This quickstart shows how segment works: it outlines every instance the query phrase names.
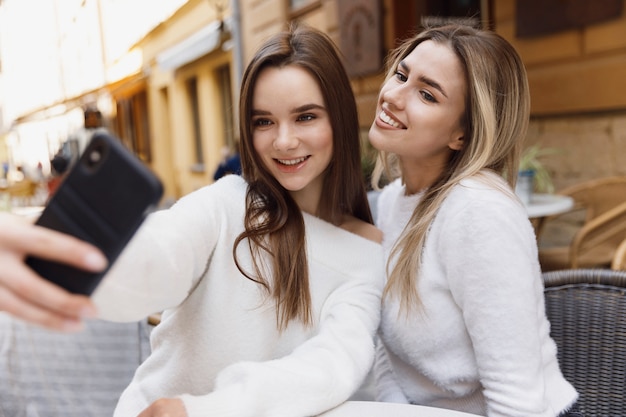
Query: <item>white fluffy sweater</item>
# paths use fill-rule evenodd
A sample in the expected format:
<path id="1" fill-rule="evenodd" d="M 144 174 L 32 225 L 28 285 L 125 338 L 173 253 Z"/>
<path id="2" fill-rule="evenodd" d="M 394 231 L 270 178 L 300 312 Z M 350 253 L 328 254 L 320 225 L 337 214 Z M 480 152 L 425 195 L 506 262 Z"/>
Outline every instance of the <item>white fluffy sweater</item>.
<path id="1" fill-rule="evenodd" d="M 456 187 L 441 206 L 429 232 L 423 254 L 422 272 L 418 284 L 418 293 L 422 303 L 421 310 L 407 319 L 398 316 L 399 303 L 392 299 L 385 299 L 379 336 L 385 344 L 379 344 L 375 368 L 379 400 L 410 403 L 451 409 L 492 417 L 554 417 L 575 402 L 578 393 L 563 377 L 557 361 L 555 344 L 549 335 L 549 325 L 544 308 L 543 286 L 534 233 L 524 208 L 513 196 L 475 178 L 466 180 Z M 379 198 L 377 225 L 384 231 L 383 245 L 387 256 L 422 195 L 405 196 L 405 187 L 398 180 L 385 188 Z M 491 180 L 506 188 L 506 184 L 493 173 L 486 173 Z"/>
<path id="2" fill-rule="evenodd" d="M 243 276 L 235 266 L 232 253 L 234 239 L 243 229 L 246 183 L 240 176 L 227 176 L 216 183 L 184 197 L 170 209 L 151 214 L 93 296 L 104 319 L 119 321 L 138 320 L 152 313 L 164 310 L 162 320 L 151 335 L 152 354 L 138 369 L 130 385 L 123 393 L 115 413 L 116 417 L 133 417 L 159 397 L 178 397 L 183 400 L 189 416 L 292 417 L 316 415 L 346 400 L 360 385 L 373 361 L 374 353 L 373 338 L 379 323 L 383 270 L 383 253 L 380 245 L 306 214 L 306 246 L 310 275 L 313 324 L 310 328 L 293 321 L 282 333 L 278 331 L 275 304 L 262 287 Z M 250 268 L 250 256 L 247 250 L 240 250 L 243 266 Z"/>

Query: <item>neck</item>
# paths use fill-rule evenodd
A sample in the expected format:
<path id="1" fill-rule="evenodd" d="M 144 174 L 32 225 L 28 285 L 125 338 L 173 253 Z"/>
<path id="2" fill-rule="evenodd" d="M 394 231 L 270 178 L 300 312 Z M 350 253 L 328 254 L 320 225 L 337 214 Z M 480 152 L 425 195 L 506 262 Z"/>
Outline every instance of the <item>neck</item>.
<path id="1" fill-rule="evenodd" d="M 311 186 L 302 190 L 294 191 L 290 192 L 290 193 L 302 211 L 306 212 L 314 216 L 319 216 L 319 204 L 321 197 L 321 188 Z"/>
<path id="2" fill-rule="evenodd" d="M 433 185 L 437 179 L 441 174 L 441 170 L 411 169 L 406 169 L 402 168 L 402 177 L 406 190 L 406 195 L 412 195 L 423 191 Z"/>

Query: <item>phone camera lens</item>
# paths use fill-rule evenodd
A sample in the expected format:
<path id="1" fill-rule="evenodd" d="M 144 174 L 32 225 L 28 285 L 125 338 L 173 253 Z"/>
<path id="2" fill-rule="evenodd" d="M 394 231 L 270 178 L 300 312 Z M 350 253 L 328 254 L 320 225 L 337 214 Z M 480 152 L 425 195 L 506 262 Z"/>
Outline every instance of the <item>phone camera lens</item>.
<path id="1" fill-rule="evenodd" d="M 96 144 L 85 152 L 86 154 L 84 160 L 85 167 L 91 170 L 97 169 L 100 164 L 105 156 L 104 152 L 105 148 L 100 144 Z"/>
<path id="2" fill-rule="evenodd" d="M 99 149 L 95 149 L 91 151 L 89 155 L 89 161 L 92 166 L 98 163 L 101 159 L 102 155 L 101 156 L 101 152 Z"/>

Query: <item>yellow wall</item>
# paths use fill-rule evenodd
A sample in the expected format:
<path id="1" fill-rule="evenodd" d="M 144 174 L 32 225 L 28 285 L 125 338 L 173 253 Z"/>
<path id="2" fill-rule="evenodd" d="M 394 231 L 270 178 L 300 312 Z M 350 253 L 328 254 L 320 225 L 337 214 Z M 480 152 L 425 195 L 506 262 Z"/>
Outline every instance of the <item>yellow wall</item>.
<path id="1" fill-rule="evenodd" d="M 576 30 L 570 30 L 550 35 L 527 39 L 520 39 L 515 36 L 515 0 L 495 0 L 495 16 L 496 30 L 510 41 L 519 52 L 527 67 L 532 97 L 532 115 L 561 114 L 626 109 L 626 30 L 626 11 L 619 19 L 613 20 Z"/>
<path id="2" fill-rule="evenodd" d="M 208 55 L 174 70 L 165 70 L 159 67 L 156 59 L 159 54 L 169 47 L 185 39 L 207 25 L 215 21 L 217 16 L 207 1 L 192 0 L 185 5 L 170 19 L 159 26 L 141 42 L 147 76 L 147 87 L 152 150 L 153 159 L 151 165 L 163 180 L 165 188 L 165 198 L 171 201 L 213 182 L 213 174 L 222 157 L 221 151 L 225 143 L 225 139 L 222 113 L 231 109 L 222 109 L 220 98 L 221 94 L 216 72 L 218 68 L 232 62 L 232 55 L 230 51 L 223 51 L 219 48 Z M 197 80 L 204 167 L 203 171 L 191 170 L 195 162 L 193 132 L 193 125 L 185 81 L 194 76 Z"/>
<path id="3" fill-rule="evenodd" d="M 557 148 L 559 153 L 543 160 L 550 172 L 557 190 L 585 180 L 617 175 L 626 175 L 626 12 L 618 19 L 576 30 L 570 30 L 548 36 L 542 36 L 531 39 L 516 39 L 515 34 L 515 9 L 517 0 L 495 0 L 494 7 L 496 30 L 513 44 L 519 52 L 527 68 L 531 90 L 532 114 L 527 140 L 529 145 L 538 143 L 546 147 Z"/>
<path id="4" fill-rule="evenodd" d="M 546 163 L 554 176 L 557 188 L 582 179 L 624 173 L 622 158 L 626 144 L 626 62 L 626 17 L 585 28 L 532 39 L 518 39 L 515 35 L 515 14 L 516 0 L 493 0 L 492 16 L 496 31 L 508 39 L 518 50 L 528 69 L 532 98 L 532 117 L 528 143 L 538 142 L 569 150 Z M 220 106 L 218 81 L 214 71 L 220 66 L 233 61 L 232 53 L 219 50 L 176 71 L 163 71 L 156 63 L 156 56 L 170 45 L 175 44 L 217 18 L 206 0 L 191 0 L 170 19 L 155 29 L 141 44 L 146 65 L 146 81 L 149 104 L 153 159 L 151 164 L 164 180 L 167 196 L 177 198 L 211 182 L 213 172 L 221 157 L 221 149 L 225 143 Z M 338 42 L 339 31 L 336 0 L 312 1 L 310 5 L 294 12 L 290 10 L 286 0 L 240 0 L 242 55 L 244 68 L 260 43 L 272 34 L 282 30 L 290 20 L 300 20 L 324 31 Z M 378 91 L 383 79 L 383 72 L 374 75 L 353 78 L 352 83 L 357 99 L 363 143 L 367 145 L 367 132 L 374 116 Z M 205 172 L 192 172 L 193 158 L 192 127 L 184 80 L 193 74 L 198 80 L 205 165 Z M 394 46 L 393 15 L 403 10 L 394 10 L 392 0 L 381 0 L 385 52 Z M 234 84 L 238 85 L 237 76 L 231 68 Z"/>
<path id="5" fill-rule="evenodd" d="M 580 29 L 529 39 L 518 39 L 515 35 L 515 12 L 517 0 L 489 0 L 491 19 L 496 31 L 509 40 L 519 52 L 528 70 L 532 104 L 532 117 L 527 141 L 561 149 L 561 153 L 545 162 L 552 174 L 557 190 L 578 181 L 610 175 L 626 175 L 626 13 L 618 19 Z M 338 30 L 337 4 L 335 0 L 315 1 L 295 14 L 289 11 L 287 0 L 241 0 L 244 52 L 244 65 L 260 42 L 270 34 L 282 29 L 289 19 L 302 20 L 325 31 L 337 40 Z M 362 139 L 367 148 L 367 133 L 374 116 L 378 91 L 385 75 L 381 74 L 353 78 L 352 83 L 358 105 Z M 391 0 L 381 0 L 385 52 L 394 46 L 393 16 L 404 11 L 394 9 L 394 4 L 402 4 Z"/>
<path id="6" fill-rule="evenodd" d="M 2 166 L 1 164 L 9 159 L 8 153 L 6 145 L 6 135 L 0 135 L 0 175 L 3 173 L 1 172 Z"/>

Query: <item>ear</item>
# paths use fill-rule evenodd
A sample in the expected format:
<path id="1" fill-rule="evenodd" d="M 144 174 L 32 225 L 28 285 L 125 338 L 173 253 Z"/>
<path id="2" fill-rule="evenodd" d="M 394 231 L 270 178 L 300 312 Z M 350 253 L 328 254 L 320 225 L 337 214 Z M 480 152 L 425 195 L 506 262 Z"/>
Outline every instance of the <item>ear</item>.
<path id="1" fill-rule="evenodd" d="M 462 149 L 464 144 L 464 137 L 461 132 L 459 135 L 452 137 L 448 145 L 448 146 L 451 150 L 458 151 Z"/>

